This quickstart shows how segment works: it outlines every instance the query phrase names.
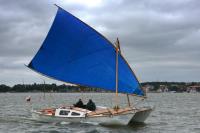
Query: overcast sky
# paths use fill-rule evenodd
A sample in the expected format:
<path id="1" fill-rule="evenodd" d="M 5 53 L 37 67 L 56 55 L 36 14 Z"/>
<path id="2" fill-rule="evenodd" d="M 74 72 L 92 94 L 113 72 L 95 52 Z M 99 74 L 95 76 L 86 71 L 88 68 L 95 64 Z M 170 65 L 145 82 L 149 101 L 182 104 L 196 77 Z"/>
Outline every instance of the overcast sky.
<path id="1" fill-rule="evenodd" d="M 41 83 L 45 80 L 50 83 L 60 83 L 53 80 L 49 80 L 44 77 L 39 75 L 25 67 L 24 64 L 28 64 L 36 53 L 46 36 L 52 23 L 56 13 L 57 7 L 53 5 L 55 3 L 76 16 L 93 27 L 98 31 L 108 38 L 112 42 L 114 42 L 118 36 L 120 40 L 122 52 L 141 82 L 150 81 L 200 81 L 200 45 L 199 41 L 200 37 L 200 0 L 114 0 L 32 0 L 0 0 L 0 84 L 12 85 L 18 83 L 35 83 L 33 82 Z"/>

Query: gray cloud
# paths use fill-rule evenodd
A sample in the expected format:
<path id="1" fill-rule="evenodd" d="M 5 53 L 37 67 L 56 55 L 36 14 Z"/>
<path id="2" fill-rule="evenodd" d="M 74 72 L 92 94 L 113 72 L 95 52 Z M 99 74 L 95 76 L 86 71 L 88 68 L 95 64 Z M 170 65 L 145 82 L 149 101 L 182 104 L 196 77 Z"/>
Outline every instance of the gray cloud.
<path id="1" fill-rule="evenodd" d="M 121 44 L 123 54 L 131 65 L 140 79 L 143 81 L 199 81 L 200 77 L 198 73 L 200 72 L 200 51 L 199 53 L 200 46 L 199 42 L 200 34 L 200 9 L 199 11 L 200 1 L 196 0 L 168 0 L 164 1 L 154 0 L 117 0 L 102 1 L 95 7 L 85 5 L 68 0 L 64 1 L 52 0 L 35 1 L 29 0 L 24 1 L 20 0 L 16 1 L 12 0 L 6 1 L 0 0 L 0 79 L 0 83 L 13 84 L 20 82 L 22 79 L 26 79 L 25 82 L 33 83 L 34 82 L 40 82 L 41 77 L 26 69 L 23 64 L 28 64 L 31 59 L 37 51 L 45 37 L 53 21 L 56 11 L 56 7 L 52 5 L 56 3 L 84 21 L 96 29 L 113 42 L 115 41 L 116 37 L 119 37 Z M 49 80 L 49 82 L 54 82 L 56 81 Z"/>

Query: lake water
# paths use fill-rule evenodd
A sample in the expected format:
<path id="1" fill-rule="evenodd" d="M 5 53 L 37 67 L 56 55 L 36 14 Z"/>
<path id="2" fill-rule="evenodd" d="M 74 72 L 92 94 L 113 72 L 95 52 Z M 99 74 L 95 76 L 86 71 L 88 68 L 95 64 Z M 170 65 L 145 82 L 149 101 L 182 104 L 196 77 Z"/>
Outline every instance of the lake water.
<path id="1" fill-rule="evenodd" d="M 153 105 L 156 107 L 155 109 L 143 125 L 121 126 L 103 126 L 96 123 L 69 123 L 65 122 L 57 123 L 46 123 L 33 120 L 31 116 L 30 109 L 33 108 L 37 108 L 53 106 L 57 106 L 73 104 L 81 97 L 85 103 L 91 97 L 95 103 L 99 105 L 110 106 L 114 106 L 114 98 L 115 94 L 107 93 L 46 93 L 47 94 L 39 93 L 0 93 L 0 133 L 36 133 L 40 132 L 61 133 L 71 132 L 76 133 L 127 133 L 131 132 L 136 133 L 200 133 L 200 93 L 193 93 L 195 94 L 187 93 L 154 93 L 148 94 L 148 98 L 145 103 L 145 105 Z M 120 95 L 121 106 L 127 106 L 126 96 Z M 131 98 L 131 102 L 140 106 L 138 98 Z M 30 95 L 32 98 L 31 104 L 26 102 L 25 98 Z"/>

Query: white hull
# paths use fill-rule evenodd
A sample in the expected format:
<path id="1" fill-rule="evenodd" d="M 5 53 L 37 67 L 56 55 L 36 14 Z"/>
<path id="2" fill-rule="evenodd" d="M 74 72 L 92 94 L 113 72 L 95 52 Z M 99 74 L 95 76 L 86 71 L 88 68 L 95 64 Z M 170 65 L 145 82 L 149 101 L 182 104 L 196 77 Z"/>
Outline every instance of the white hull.
<path id="1" fill-rule="evenodd" d="M 34 111 L 32 114 L 33 118 L 39 120 L 39 121 L 48 122 L 64 122 L 79 123 L 79 122 L 86 123 L 90 123 L 90 122 L 102 124 L 114 124 L 127 125 L 134 114 L 121 115 L 109 117 L 93 117 L 91 118 L 87 117 L 71 118 L 64 118 L 53 116 L 47 116 L 35 113 Z"/>
<path id="2" fill-rule="evenodd" d="M 154 109 L 150 108 L 146 108 L 144 109 L 139 111 L 135 113 L 131 120 L 130 119 L 129 124 L 140 123 L 144 123 L 144 122 L 148 117 L 152 111 Z"/>
<path id="3" fill-rule="evenodd" d="M 37 111 L 32 111 L 32 117 L 36 120 L 42 121 L 45 122 L 64 122 L 77 123 L 81 122 L 86 123 L 95 123 L 109 125 L 109 124 L 116 125 L 116 124 L 123 125 L 131 124 L 134 122 L 144 122 L 151 112 L 152 110 L 152 108 L 144 108 L 142 109 L 137 109 L 130 111 L 126 113 L 110 115 L 109 117 L 108 115 L 106 116 L 101 115 L 90 117 L 63 117 L 47 115 L 42 114 Z"/>

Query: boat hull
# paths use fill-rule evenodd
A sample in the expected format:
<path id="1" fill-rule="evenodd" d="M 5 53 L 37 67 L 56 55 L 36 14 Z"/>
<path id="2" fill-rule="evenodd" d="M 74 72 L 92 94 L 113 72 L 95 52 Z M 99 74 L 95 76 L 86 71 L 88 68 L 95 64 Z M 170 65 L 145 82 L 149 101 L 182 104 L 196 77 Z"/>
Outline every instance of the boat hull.
<path id="1" fill-rule="evenodd" d="M 136 123 L 140 123 L 145 121 L 151 112 L 153 110 L 150 108 L 144 108 L 140 110 L 138 108 L 136 111 L 132 111 L 124 114 L 118 114 L 107 116 L 103 116 L 85 117 L 60 117 L 49 115 L 45 115 L 40 113 L 36 111 L 32 111 L 32 117 L 36 120 L 37 120 L 45 122 L 62 122 L 79 123 L 96 123 L 106 125 L 126 125 Z"/>
<path id="2" fill-rule="evenodd" d="M 148 117 L 153 110 L 153 108 L 148 107 L 150 108 L 139 109 L 141 110 L 137 111 L 129 122 L 128 124 L 131 125 L 135 124 L 138 123 L 136 124 L 140 123 L 144 123 L 144 122 Z"/>
<path id="3" fill-rule="evenodd" d="M 108 117 L 109 116 L 95 117 L 83 117 L 71 118 L 67 117 L 65 118 L 61 117 L 51 116 L 41 114 L 34 112 L 32 112 L 32 117 L 36 120 L 37 120 L 45 122 L 64 122 L 77 123 L 81 122 L 82 123 L 89 123 L 93 122 L 92 123 L 104 124 L 108 125 L 106 124 L 113 124 L 126 125 L 130 122 L 129 121 L 134 115 L 133 113 L 121 115 L 117 115 Z"/>

